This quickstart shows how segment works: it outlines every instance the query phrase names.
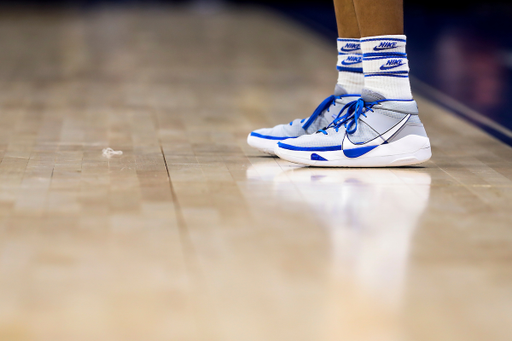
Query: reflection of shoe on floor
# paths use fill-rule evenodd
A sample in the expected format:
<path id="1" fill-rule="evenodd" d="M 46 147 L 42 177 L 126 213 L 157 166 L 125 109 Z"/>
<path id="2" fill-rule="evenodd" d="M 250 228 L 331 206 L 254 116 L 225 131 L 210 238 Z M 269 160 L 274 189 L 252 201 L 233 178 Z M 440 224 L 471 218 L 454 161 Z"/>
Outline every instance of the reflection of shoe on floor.
<path id="1" fill-rule="evenodd" d="M 400 100 L 386 99 L 373 92 L 363 90 L 363 97 L 346 105 L 339 117 L 332 122 L 330 126 L 314 134 L 280 142 L 275 146 L 275 154 L 288 161 L 306 165 L 324 167 L 378 167 L 412 165 L 418 164 L 429 160 L 431 156 L 430 143 L 424 128 L 418 116 L 417 106 L 415 100 Z"/>
<path id="2" fill-rule="evenodd" d="M 275 181 L 275 178 L 280 174 L 284 172 L 283 168 L 278 164 L 279 159 L 269 157 L 268 160 L 260 161 L 260 160 L 264 158 L 258 158 L 259 162 L 255 162 L 248 167 L 246 171 L 246 176 L 247 180 Z"/>
<path id="3" fill-rule="evenodd" d="M 404 169 L 338 169 L 303 167 L 286 171 L 278 175 L 275 179 L 275 183 L 291 182 L 309 204 L 314 207 L 320 218 L 326 225 L 336 229 L 342 226 L 356 228 L 360 231 L 367 230 L 379 230 L 386 229 L 390 231 L 398 230 L 407 231 L 414 229 L 418 218 L 427 206 L 430 192 L 431 177 L 428 173 L 419 169 L 412 170 Z"/>
<path id="4" fill-rule="evenodd" d="M 330 96 L 323 101 L 308 119 L 297 119 L 287 124 L 281 124 L 271 128 L 264 128 L 256 130 L 250 133 L 247 139 L 249 145 L 263 152 L 274 155 L 274 147 L 279 142 L 291 138 L 295 138 L 300 136 L 314 133 L 330 124 L 337 116 L 344 105 L 358 98 L 359 95 L 346 94 L 341 87 L 337 86 L 335 90 L 335 94 Z"/>
<path id="5" fill-rule="evenodd" d="M 284 178 L 291 182 L 302 183 L 351 184 L 380 185 L 387 185 L 391 186 L 396 185 L 431 185 L 431 178 L 429 174 L 421 170 L 397 169 L 388 170 L 360 169 L 348 169 L 342 170 L 327 168 L 298 167 L 286 171 L 280 174 L 276 181 L 280 181 L 279 179 Z"/>
<path id="6" fill-rule="evenodd" d="M 428 199 L 430 191 L 431 178 L 429 174 L 420 170 L 396 169 L 347 169 L 343 170 L 326 168 L 301 167 L 282 172 L 275 177 L 274 182 L 293 182 L 299 190 L 304 192 L 305 196 L 309 202 L 316 202 L 323 207 L 337 207 L 341 209 L 355 205 L 368 207 L 372 209 L 372 216 L 379 215 L 376 211 L 379 207 L 390 206 L 391 211 L 387 210 L 382 214 L 389 214 L 393 209 L 411 205 L 415 207 L 413 211 L 424 209 Z M 362 215 L 367 215 L 363 210 Z"/>
<path id="7" fill-rule="evenodd" d="M 343 318 L 348 318 L 348 326 L 356 325 L 364 317 L 358 317 L 357 321 L 349 317 L 359 311 L 360 316 L 371 317 L 372 321 L 391 321 L 390 317 L 403 311 L 402 300 L 408 261 L 410 257 L 411 240 L 429 201 L 431 177 L 424 169 L 342 169 L 303 167 L 280 174 L 278 178 L 287 178 L 298 191 L 299 196 L 309 204 L 317 221 L 324 230 L 329 241 L 330 269 L 334 277 L 329 298 L 339 297 L 332 308 L 338 309 L 340 318 L 336 318 L 335 325 Z M 359 340 L 402 340 L 401 334 L 385 333 L 385 327 L 378 334 L 368 338 L 355 338 Z M 353 334 L 340 334 L 344 340 L 353 340 Z"/>

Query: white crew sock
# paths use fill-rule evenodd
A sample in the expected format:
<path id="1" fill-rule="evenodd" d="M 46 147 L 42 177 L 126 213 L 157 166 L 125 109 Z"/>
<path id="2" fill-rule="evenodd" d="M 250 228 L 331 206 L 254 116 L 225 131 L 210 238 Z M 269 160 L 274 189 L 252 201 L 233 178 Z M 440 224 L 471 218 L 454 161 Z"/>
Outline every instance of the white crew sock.
<path id="1" fill-rule="evenodd" d="M 343 88 L 348 94 L 360 94 L 363 87 L 364 81 L 362 62 L 362 53 L 359 39 L 345 38 L 338 38 L 337 40 L 338 56 L 337 69 L 339 73 L 337 84 Z"/>
<path id="2" fill-rule="evenodd" d="M 363 55 L 364 89 L 377 93 L 388 99 L 412 99 L 409 77 L 409 65 L 406 52 L 406 35 L 384 35 L 361 38 L 361 47 Z"/>

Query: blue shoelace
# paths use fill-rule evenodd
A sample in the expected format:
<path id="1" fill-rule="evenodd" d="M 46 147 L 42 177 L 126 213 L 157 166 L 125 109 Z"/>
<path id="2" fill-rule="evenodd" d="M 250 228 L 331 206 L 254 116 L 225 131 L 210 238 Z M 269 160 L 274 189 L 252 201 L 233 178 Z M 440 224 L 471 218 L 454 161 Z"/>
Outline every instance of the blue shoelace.
<path id="1" fill-rule="evenodd" d="M 366 117 L 366 111 L 373 111 L 372 107 L 377 104 L 383 100 L 372 102 L 366 102 L 361 98 L 356 100 L 348 103 L 343 107 L 335 120 L 325 128 L 318 130 L 327 136 L 327 132 L 326 130 L 332 127 L 337 133 L 342 125 L 344 126 L 348 134 L 353 134 L 357 130 L 359 118 L 361 115 Z M 346 114 L 342 115 L 345 110 L 347 110 Z"/>
<path id="2" fill-rule="evenodd" d="M 317 118 L 321 113 L 325 111 L 325 109 L 328 113 L 330 110 L 331 105 L 336 107 L 336 100 L 341 98 L 345 96 L 341 95 L 343 96 L 337 96 L 331 95 L 321 102 L 310 117 L 306 120 L 307 119 L 303 119 L 299 122 L 305 124 L 301 127 L 305 130 L 307 130 L 310 126 Z M 293 121 L 288 124 L 292 125 L 294 121 Z"/>

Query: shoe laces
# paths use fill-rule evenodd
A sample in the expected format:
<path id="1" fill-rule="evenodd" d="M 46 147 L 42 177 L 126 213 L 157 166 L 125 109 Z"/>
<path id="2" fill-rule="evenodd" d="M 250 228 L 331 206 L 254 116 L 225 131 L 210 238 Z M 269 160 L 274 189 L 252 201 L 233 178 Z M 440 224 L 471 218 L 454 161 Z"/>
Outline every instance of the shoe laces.
<path id="1" fill-rule="evenodd" d="M 382 101 L 382 100 L 371 102 L 366 102 L 361 98 L 357 99 L 357 100 L 347 103 L 341 110 L 337 118 L 326 127 L 318 131 L 326 135 L 328 134 L 326 130 L 333 127 L 337 133 L 342 125 L 346 128 L 345 129 L 348 134 L 353 134 L 357 129 L 360 116 L 366 117 L 366 113 L 369 111 L 373 112 L 372 107 Z M 346 109 L 346 112 L 343 116 L 342 114 Z"/>
<path id="2" fill-rule="evenodd" d="M 340 99 L 345 96 L 343 95 L 339 96 L 331 95 L 322 101 L 314 111 L 310 117 L 306 119 L 306 118 L 302 119 L 299 123 L 303 123 L 302 129 L 307 130 L 316 119 L 325 111 L 330 112 L 331 105 L 332 106 L 336 106 L 336 100 Z M 291 126 L 294 122 L 295 121 L 292 121 L 288 124 Z"/>

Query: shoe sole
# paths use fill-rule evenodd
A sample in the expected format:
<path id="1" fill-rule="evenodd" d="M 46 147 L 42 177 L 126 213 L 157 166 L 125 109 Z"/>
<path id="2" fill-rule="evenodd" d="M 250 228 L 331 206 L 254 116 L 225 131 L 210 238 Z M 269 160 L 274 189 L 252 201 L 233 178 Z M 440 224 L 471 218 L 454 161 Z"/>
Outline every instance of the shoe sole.
<path id="1" fill-rule="evenodd" d="M 273 152 L 281 158 L 288 161 L 304 165 L 319 167 L 388 167 L 416 165 L 428 161 L 432 154 L 428 137 L 416 135 L 409 135 L 397 141 L 381 145 L 365 154 L 356 158 L 349 158 L 345 156 L 342 150 L 322 152 L 306 151 L 297 151 L 280 148 L 277 144 Z M 325 159 L 325 161 L 315 160 L 311 159 L 313 153 Z"/>
<path id="2" fill-rule="evenodd" d="M 275 156 L 274 148 L 276 147 L 278 142 L 280 142 L 280 140 L 272 140 L 264 139 L 257 137 L 249 135 L 247 138 L 247 143 L 252 147 L 257 149 L 262 152 Z"/>

